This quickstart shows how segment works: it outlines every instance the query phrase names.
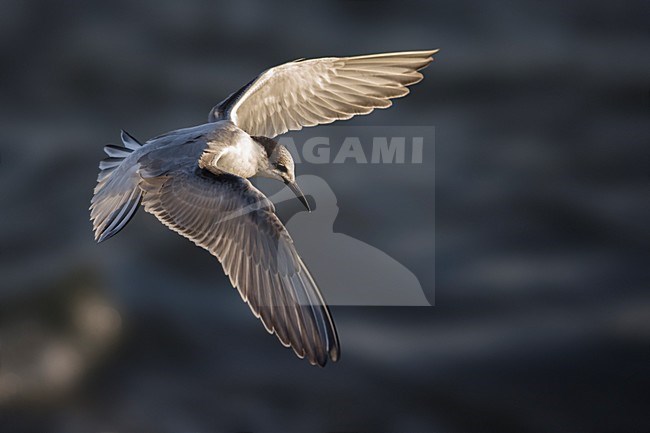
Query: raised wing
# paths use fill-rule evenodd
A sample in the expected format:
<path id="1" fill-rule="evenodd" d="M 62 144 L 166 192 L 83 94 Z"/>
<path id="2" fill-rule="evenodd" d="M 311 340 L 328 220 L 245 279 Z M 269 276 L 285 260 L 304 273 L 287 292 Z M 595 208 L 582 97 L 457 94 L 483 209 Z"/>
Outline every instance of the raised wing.
<path id="1" fill-rule="evenodd" d="M 305 357 L 313 364 L 324 365 L 329 357 L 333 362 L 339 359 L 340 350 L 336 330 L 328 309 L 310 273 L 298 255 L 287 231 L 275 214 L 272 203 L 247 180 L 230 174 L 214 175 L 195 166 L 186 165 L 164 173 L 141 168 L 144 210 L 154 215 L 165 225 L 207 250 L 218 258 L 231 282 L 250 307 L 254 315 L 261 319 L 268 332 L 275 333 L 284 346 L 291 346 L 299 357 Z"/>
<path id="2" fill-rule="evenodd" d="M 409 93 L 408 86 L 418 82 L 424 77 L 418 71 L 429 64 L 438 50 L 401 52 L 338 58 L 334 57 L 294 61 L 269 69 L 215 107 L 210 114 L 210 121 L 229 119 L 251 136 L 274 137 L 290 130 L 299 130 L 303 127 L 329 123 L 337 120 L 348 119 L 356 115 L 367 114 L 377 108 L 387 108 L 392 104 L 390 99 L 404 96 Z"/>

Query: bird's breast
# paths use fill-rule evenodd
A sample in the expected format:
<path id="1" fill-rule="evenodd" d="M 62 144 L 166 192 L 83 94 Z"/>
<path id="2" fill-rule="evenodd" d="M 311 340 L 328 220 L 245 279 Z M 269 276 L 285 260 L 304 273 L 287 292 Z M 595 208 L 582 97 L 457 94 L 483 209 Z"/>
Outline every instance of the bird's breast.
<path id="1" fill-rule="evenodd" d="M 262 147 L 258 144 L 247 134 L 241 130 L 229 135 L 228 140 L 223 140 L 208 143 L 208 148 L 201 159 L 201 165 L 211 171 L 231 173 L 241 177 L 248 178 L 253 177 L 258 171 L 259 163 L 260 159 L 265 155 Z"/>

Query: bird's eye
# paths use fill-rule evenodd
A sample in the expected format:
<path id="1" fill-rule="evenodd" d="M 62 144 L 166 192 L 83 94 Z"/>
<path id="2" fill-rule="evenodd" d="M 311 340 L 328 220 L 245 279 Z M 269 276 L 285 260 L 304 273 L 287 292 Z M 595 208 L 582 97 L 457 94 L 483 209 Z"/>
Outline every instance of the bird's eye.
<path id="1" fill-rule="evenodd" d="M 287 173 L 287 171 L 288 171 L 286 166 L 278 164 L 276 167 L 280 172 Z"/>

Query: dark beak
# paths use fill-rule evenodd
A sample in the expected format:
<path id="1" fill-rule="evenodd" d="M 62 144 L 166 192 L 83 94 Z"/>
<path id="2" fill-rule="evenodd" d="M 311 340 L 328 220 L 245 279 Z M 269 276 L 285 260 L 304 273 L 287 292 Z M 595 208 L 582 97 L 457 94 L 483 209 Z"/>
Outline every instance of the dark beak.
<path id="1" fill-rule="evenodd" d="M 305 207 L 311 213 L 311 209 L 302 191 L 299 187 L 296 182 L 285 181 L 285 183 L 293 192 L 299 200 Z"/>

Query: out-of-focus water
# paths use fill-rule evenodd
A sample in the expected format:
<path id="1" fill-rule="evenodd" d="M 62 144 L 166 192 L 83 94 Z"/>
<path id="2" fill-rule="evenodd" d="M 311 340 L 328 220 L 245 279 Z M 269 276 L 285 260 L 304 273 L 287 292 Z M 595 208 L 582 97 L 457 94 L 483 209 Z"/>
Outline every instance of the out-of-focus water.
<path id="1" fill-rule="evenodd" d="M 527 1 L 313 2 L 289 6 L 265 2 L 219 4 L 209 0 L 81 2 L 4 0 L 0 8 L 0 207 L 0 431 L 100 432 L 361 431 L 641 432 L 649 430 L 650 326 L 647 148 L 650 138 L 648 2 Z M 210 107 L 267 67 L 297 58 L 441 47 L 423 82 L 390 109 L 347 122 L 350 129 L 372 125 L 435 125 L 435 148 L 425 148 L 423 165 L 298 164 L 298 172 L 326 178 L 340 207 L 333 229 L 380 249 L 415 273 L 434 307 L 333 307 L 344 351 L 341 362 L 320 370 L 298 360 L 265 332 L 224 276 L 216 260 L 141 211 L 120 235 L 98 246 L 93 241 L 87 210 L 104 144 L 118 141 L 121 127 L 142 140 L 168 130 L 204 122 Z M 295 207 L 280 212 L 286 220 Z"/>

